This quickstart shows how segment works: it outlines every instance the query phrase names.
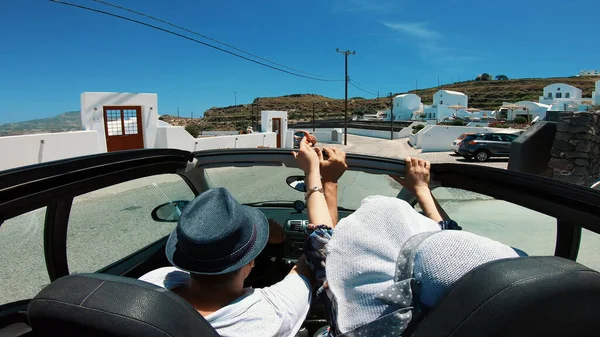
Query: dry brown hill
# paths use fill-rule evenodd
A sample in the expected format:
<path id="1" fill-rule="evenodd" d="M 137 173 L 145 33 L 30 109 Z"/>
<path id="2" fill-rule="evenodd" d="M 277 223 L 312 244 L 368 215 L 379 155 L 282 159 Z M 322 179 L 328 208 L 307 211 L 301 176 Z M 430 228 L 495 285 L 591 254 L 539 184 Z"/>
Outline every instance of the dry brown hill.
<path id="1" fill-rule="evenodd" d="M 256 110 L 284 110 L 289 112 L 289 123 L 312 120 L 313 103 L 317 119 L 333 119 L 344 118 L 344 99 L 335 99 L 313 94 L 294 94 L 280 97 L 266 97 L 258 98 L 251 104 L 222 107 L 214 107 L 204 112 L 204 118 L 198 119 L 181 118 L 165 115 L 160 118 L 173 125 L 186 126 L 190 124 L 196 125 L 200 130 L 240 130 L 255 124 Z M 420 95 L 424 104 L 431 104 L 433 95 L 438 90 L 442 89 L 459 91 L 469 95 L 469 107 L 493 110 L 498 108 L 504 102 L 515 102 L 523 100 L 537 101 L 545 86 L 555 83 L 563 83 L 575 86 L 582 89 L 584 97 L 591 97 L 597 77 L 563 77 L 559 78 L 545 78 L 519 79 L 499 81 L 468 81 L 445 85 L 439 87 L 408 91 Z M 374 113 L 379 110 L 388 108 L 389 99 L 385 98 L 375 99 L 365 99 L 356 97 L 349 99 L 348 112 L 350 116 L 356 113 Z"/>
<path id="2" fill-rule="evenodd" d="M 545 78 L 519 79 L 500 81 L 469 81 L 456 83 L 433 88 L 418 90 L 413 90 L 408 93 L 416 93 L 420 96 L 424 104 L 432 104 L 432 98 L 434 93 L 440 89 L 460 91 L 468 95 L 469 107 L 492 110 L 499 108 L 503 102 L 515 102 L 525 100 L 537 101 L 541 95 L 545 86 L 555 83 L 565 83 L 580 88 L 583 92 L 583 97 L 591 97 L 595 82 L 599 79 L 595 77 L 562 77 L 560 78 Z"/>

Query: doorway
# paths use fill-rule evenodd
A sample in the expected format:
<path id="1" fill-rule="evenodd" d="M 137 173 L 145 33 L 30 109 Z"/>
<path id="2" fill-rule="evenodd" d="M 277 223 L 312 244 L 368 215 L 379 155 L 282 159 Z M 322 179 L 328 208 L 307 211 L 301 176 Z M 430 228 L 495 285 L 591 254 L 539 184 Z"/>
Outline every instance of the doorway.
<path id="1" fill-rule="evenodd" d="M 282 135 L 281 130 L 281 118 L 273 118 L 272 121 L 272 132 L 275 132 L 276 134 L 276 138 L 277 148 L 281 148 L 281 139 Z"/>
<path id="2" fill-rule="evenodd" d="M 139 106 L 104 106 L 104 119 L 107 148 L 108 153 L 109 152 L 144 148 L 141 107 Z"/>

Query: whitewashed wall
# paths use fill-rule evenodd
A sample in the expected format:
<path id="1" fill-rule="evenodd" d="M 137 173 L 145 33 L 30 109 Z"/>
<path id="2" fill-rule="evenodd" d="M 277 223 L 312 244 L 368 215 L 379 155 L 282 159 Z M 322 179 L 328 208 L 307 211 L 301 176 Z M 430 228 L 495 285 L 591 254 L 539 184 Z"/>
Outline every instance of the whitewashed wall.
<path id="1" fill-rule="evenodd" d="M 288 129 L 286 136 L 286 141 L 283 145 L 284 148 L 293 148 L 293 136 L 296 131 L 307 131 L 316 137 L 318 143 L 330 144 L 332 143 L 343 144 L 343 129 L 335 128 L 318 128 L 313 132 L 311 128 L 309 129 Z M 337 141 L 333 141 L 333 133 L 334 129 L 337 134 Z"/>
<path id="2" fill-rule="evenodd" d="M 196 151 L 212 149 L 243 148 L 254 148 L 263 147 L 276 148 L 277 145 L 276 140 L 276 133 L 253 133 L 253 134 L 226 136 L 203 138 L 196 138 L 193 143 L 194 146 L 192 151 Z"/>
<path id="3" fill-rule="evenodd" d="M 100 149 L 98 144 L 96 131 L 81 131 L 75 132 L 13 136 L 0 137 L 0 171 L 18 167 L 63 159 L 88 155 L 106 152 L 105 149 Z"/>
<path id="4" fill-rule="evenodd" d="M 155 144 L 155 148 L 166 148 L 179 149 L 189 151 L 194 151 L 195 138 L 190 135 L 184 128 L 177 126 L 159 126 L 157 129 L 157 135 Z"/>
<path id="5" fill-rule="evenodd" d="M 93 130 L 97 132 L 97 141 L 102 151 L 106 152 L 106 137 L 104 123 L 104 106 L 142 106 L 142 124 L 144 143 L 144 148 L 154 148 L 157 136 L 158 118 L 158 101 L 157 94 L 137 93 L 96 92 L 86 92 L 81 94 L 81 114 L 82 126 L 84 130 Z"/>
<path id="6" fill-rule="evenodd" d="M 276 148 L 276 133 L 256 133 L 241 135 L 234 135 L 220 136 L 201 138 L 193 138 L 184 128 L 177 126 L 158 127 L 157 139 L 156 143 L 158 148 L 168 148 L 179 149 L 189 151 L 195 151 L 211 149 L 242 148 L 257 148 L 260 146 Z"/>
<path id="7" fill-rule="evenodd" d="M 281 118 L 281 146 L 284 147 L 290 142 L 287 138 L 288 132 L 288 122 L 287 111 L 261 111 L 261 132 L 273 132 L 272 121 L 273 118 Z"/>
<path id="8" fill-rule="evenodd" d="M 423 122 L 414 122 L 408 126 L 404 128 L 400 131 L 398 133 L 398 137 L 401 138 L 407 138 L 412 132 L 412 127 L 418 125 L 424 125 L 427 123 Z"/>
<path id="9" fill-rule="evenodd" d="M 438 125 L 440 126 L 428 126 L 416 134 L 416 144 L 411 143 L 417 148 L 421 148 L 422 152 L 427 152 L 450 151 L 450 146 L 457 137 L 464 133 L 494 132 L 511 133 L 518 133 L 523 130 L 512 129 L 496 128 L 472 127 L 444 126 Z"/>
<path id="10" fill-rule="evenodd" d="M 205 136 L 218 136 L 231 135 L 235 135 L 239 134 L 239 131 L 202 131 L 200 135 Z"/>
<path id="11" fill-rule="evenodd" d="M 363 136 L 377 138 L 386 139 L 390 139 L 390 131 L 371 130 L 361 129 L 352 128 L 348 128 L 348 134 L 358 135 Z M 394 132 L 394 139 L 399 139 L 399 132 Z"/>

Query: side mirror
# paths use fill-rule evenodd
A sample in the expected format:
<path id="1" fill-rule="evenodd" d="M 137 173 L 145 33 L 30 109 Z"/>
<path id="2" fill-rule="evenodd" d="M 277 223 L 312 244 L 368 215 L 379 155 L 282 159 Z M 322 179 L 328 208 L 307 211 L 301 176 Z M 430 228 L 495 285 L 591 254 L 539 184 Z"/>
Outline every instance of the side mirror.
<path id="1" fill-rule="evenodd" d="M 179 219 L 183 210 L 187 204 L 190 202 L 186 200 L 179 200 L 177 201 L 169 202 L 158 206 L 151 212 L 151 216 L 154 221 L 161 222 L 177 222 Z"/>
<path id="2" fill-rule="evenodd" d="M 287 178 L 286 179 L 286 183 L 292 188 L 298 191 L 302 192 L 306 192 L 305 176 L 291 176 Z"/>

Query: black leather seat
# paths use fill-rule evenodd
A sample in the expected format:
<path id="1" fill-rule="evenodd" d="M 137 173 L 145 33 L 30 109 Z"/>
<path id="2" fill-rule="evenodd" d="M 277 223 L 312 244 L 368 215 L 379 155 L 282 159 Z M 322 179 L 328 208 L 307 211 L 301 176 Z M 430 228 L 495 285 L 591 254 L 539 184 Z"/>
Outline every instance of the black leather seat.
<path id="1" fill-rule="evenodd" d="M 77 274 L 61 278 L 44 288 L 28 305 L 28 317 L 35 336 L 154 336 L 158 337 L 175 336 L 189 337 L 208 336 L 219 336 L 206 320 L 187 302 L 171 292 L 148 283 L 129 278 L 100 274 Z"/>
<path id="2" fill-rule="evenodd" d="M 495 261 L 478 267 L 463 277 L 441 301 L 437 306 L 428 313 L 413 331 L 412 337 L 459 336 L 463 337 L 500 336 L 516 337 L 527 336 L 561 337 L 570 336 L 600 336 L 600 273 L 570 260 L 557 257 L 525 257 L 514 259 Z"/>

